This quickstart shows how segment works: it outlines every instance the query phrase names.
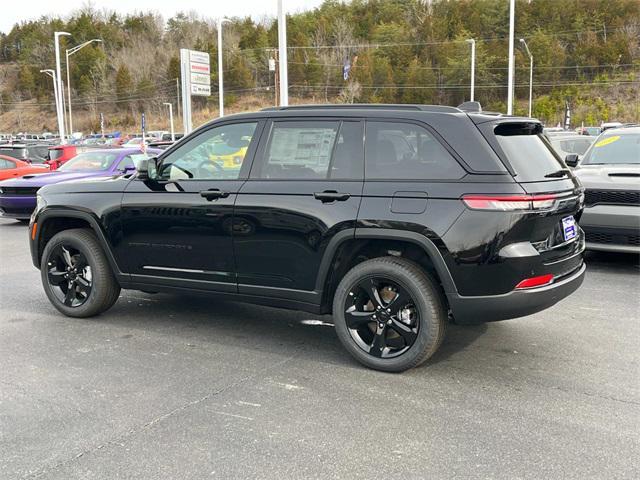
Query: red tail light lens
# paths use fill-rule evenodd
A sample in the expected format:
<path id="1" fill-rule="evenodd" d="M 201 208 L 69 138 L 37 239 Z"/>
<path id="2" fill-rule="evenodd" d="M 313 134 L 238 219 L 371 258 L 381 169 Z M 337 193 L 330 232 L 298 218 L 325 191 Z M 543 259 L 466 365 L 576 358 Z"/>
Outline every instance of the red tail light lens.
<path id="1" fill-rule="evenodd" d="M 476 210 L 510 211 L 545 210 L 551 209 L 555 204 L 558 196 L 554 194 L 543 194 L 503 195 L 477 195 L 472 194 L 465 195 L 461 198 L 468 208 Z"/>
<path id="2" fill-rule="evenodd" d="M 524 289 L 542 286 L 552 283 L 554 276 L 553 274 L 548 274 L 526 279 L 518 283 L 515 288 L 518 289 Z"/>

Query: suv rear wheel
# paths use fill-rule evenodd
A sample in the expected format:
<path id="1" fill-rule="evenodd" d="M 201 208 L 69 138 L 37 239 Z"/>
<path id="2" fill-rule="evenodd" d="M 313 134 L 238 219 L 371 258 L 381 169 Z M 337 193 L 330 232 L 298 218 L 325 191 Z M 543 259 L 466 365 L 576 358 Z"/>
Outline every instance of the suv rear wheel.
<path id="1" fill-rule="evenodd" d="M 446 327 L 447 315 L 442 294 L 431 277 L 416 264 L 406 259 L 394 257 L 382 257 L 365 261 L 351 269 L 338 285 L 334 298 L 333 313 L 337 335 L 344 346 L 359 362 L 371 368 L 391 372 L 401 372 L 421 364 L 434 354 L 442 342 Z"/>
<path id="2" fill-rule="evenodd" d="M 90 317 L 106 311 L 117 301 L 120 289 L 105 255 L 93 232 L 86 229 L 70 229 L 58 233 L 46 244 L 41 261 L 41 277 L 45 292 L 52 304 L 63 314 L 73 317 Z"/>

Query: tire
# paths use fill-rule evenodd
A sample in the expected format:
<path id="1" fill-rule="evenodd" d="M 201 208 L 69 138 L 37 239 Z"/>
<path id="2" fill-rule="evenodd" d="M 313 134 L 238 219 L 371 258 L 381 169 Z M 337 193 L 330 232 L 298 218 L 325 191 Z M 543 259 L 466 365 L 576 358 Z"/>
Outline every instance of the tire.
<path id="1" fill-rule="evenodd" d="M 416 263 L 397 257 L 381 257 L 362 262 L 350 270 L 341 281 L 336 290 L 333 303 L 333 314 L 336 332 L 342 344 L 355 359 L 369 368 L 389 372 L 401 372 L 422 364 L 436 352 L 443 340 L 447 323 L 447 312 L 443 295 L 436 281 Z M 393 296 L 392 300 L 385 304 L 384 296 Z M 374 290 L 378 291 L 377 301 L 371 299 L 375 295 Z M 392 339 L 397 347 L 390 347 Z M 366 290 L 373 284 L 373 290 Z M 371 314 L 372 320 L 366 317 Z"/>
<path id="2" fill-rule="evenodd" d="M 60 232 L 51 238 L 44 248 L 41 260 L 41 278 L 46 295 L 55 308 L 67 316 L 81 318 L 95 316 L 109 309 L 117 301 L 120 291 L 120 287 L 116 280 L 107 258 L 94 233 L 87 229 L 71 229 Z M 77 274 L 67 271 L 75 265 L 81 270 Z M 71 260 L 72 267 L 68 267 L 67 257 Z M 74 275 L 73 279 L 68 279 L 65 275 Z M 71 293 L 69 285 L 75 285 Z M 73 296 L 70 302 L 66 301 Z"/>

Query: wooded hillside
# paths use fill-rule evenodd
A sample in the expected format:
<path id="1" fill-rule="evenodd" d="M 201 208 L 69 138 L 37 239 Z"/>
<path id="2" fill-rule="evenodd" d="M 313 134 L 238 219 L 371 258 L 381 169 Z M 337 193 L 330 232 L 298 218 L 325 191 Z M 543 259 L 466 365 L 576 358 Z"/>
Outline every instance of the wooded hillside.
<path id="1" fill-rule="evenodd" d="M 287 17 L 290 96 L 293 103 L 326 102 L 379 102 L 457 104 L 469 99 L 470 69 L 470 38 L 476 39 L 476 98 L 489 110 L 506 111 L 508 0 L 356 0 L 349 2 L 327 0 L 317 9 Z M 60 29 L 73 35 L 63 39 L 62 50 L 96 37 L 104 41 L 84 48 L 70 59 L 75 129 L 97 129 L 99 113 L 104 112 L 109 128 L 135 128 L 140 111 L 146 111 L 150 126 L 166 127 L 166 114 L 162 102 L 176 102 L 180 47 L 201 50 L 211 53 L 212 91 L 217 91 L 217 51 L 215 21 L 190 12 L 167 19 L 153 12 L 125 16 L 88 7 L 65 18 L 45 18 L 16 25 L 11 31 L 0 35 L 0 130 L 54 130 L 52 82 L 38 70 L 54 67 L 53 32 Z M 574 108 L 574 123 L 597 124 L 606 120 L 640 121 L 640 0 L 518 0 L 516 7 L 516 38 L 525 38 L 534 58 L 534 116 L 553 124 L 561 119 L 566 99 Z M 234 19 L 223 27 L 225 100 L 230 112 L 274 103 L 274 77 L 267 67 L 272 48 L 277 47 L 277 26 L 273 20 Z M 527 114 L 529 59 L 519 41 L 516 45 L 516 113 Z M 194 125 L 216 116 L 217 96 L 194 99 Z M 343 79 L 343 68 L 346 61 L 352 65 L 348 80 Z"/>

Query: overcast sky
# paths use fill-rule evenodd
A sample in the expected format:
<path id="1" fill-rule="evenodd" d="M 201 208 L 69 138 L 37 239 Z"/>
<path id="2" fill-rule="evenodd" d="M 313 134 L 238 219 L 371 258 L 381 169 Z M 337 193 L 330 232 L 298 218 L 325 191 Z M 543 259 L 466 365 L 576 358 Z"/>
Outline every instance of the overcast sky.
<path id="1" fill-rule="evenodd" d="M 161 13 L 166 20 L 179 11 L 195 11 L 204 17 L 217 18 L 221 16 L 251 16 L 255 19 L 259 19 L 264 16 L 275 16 L 277 12 L 277 0 L 129 0 L 105 0 L 90 2 L 96 10 L 101 10 L 105 8 L 116 11 L 121 14 L 131 13 L 135 11 L 155 11 Z M 66 17 L 73 11 L 81 8 L 89 2 L 85 0 L 2 0 L 0 10 L 0 32 L 8 33 L 15 23 L 36 19 L 44 15 L 49 16 L 53 15 Z M 284 0 L 285 10 L 289 13 L 313 8 L 321 4 L 323 0 Z"/>

